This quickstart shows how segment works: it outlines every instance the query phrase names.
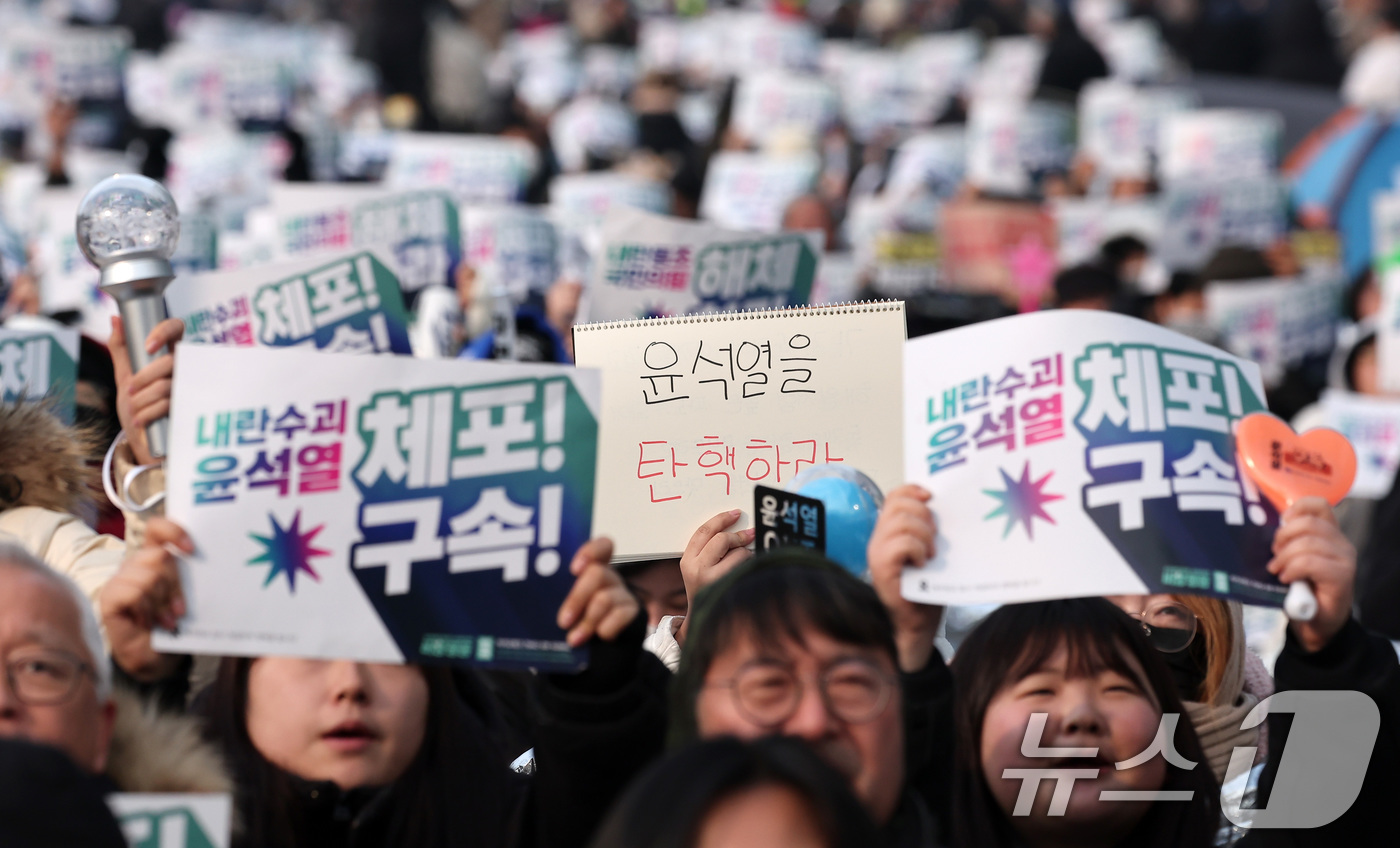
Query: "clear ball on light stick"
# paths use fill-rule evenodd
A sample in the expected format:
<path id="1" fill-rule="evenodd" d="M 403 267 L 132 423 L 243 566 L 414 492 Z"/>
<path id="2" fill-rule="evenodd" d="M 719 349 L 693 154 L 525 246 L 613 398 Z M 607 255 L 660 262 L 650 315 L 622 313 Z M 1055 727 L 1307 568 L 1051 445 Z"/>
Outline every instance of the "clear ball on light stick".
<path id="1" fill-rule="evenodd" d="M 110 177 L 97 184 L 85 197 L 78 211 L 76 226 L 77 242 L 84 255 L 101 269 L 119 260 L 152 257 L 168 260 L 174 255 L 179 239 L 179 213 L 173 197 L 159 182 L 140 175 L 127 174 Z"/>

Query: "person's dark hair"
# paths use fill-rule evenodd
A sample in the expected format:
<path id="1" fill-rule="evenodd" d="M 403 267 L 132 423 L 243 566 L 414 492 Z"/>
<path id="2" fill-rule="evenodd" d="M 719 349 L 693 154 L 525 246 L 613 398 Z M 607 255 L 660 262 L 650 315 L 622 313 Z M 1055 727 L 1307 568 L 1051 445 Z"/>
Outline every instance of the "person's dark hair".
<path id="1" fill-rule="evenodd" d="M 1120 284 L 1116 274 L 1095 265 L 1084 264 L 1069 268 L 1058 273 L 1053 282 L 1057 303 L 1062 305 L 1095 298 L 1106 298 L 1111 300 L 1119 294 Z"/>
<path id="2" fill-rule="evenodd" d="M 1135 621 L 1104 598 L 1085 598 L 1003 606 L 984 619 L 961 644 L 952 664 L 954 683 L 954 729 L 958 743 L 955 755 L 953 845 L 972 847 L 1019 845 L 1019 837 L 993 797 L 982 767 L 980 742 L 987 708 L 999 692 L 1037 670 L 1063 646 L 1069 674 L 1093 675 L 1105 670 L 1116 671 L 1154 694 L 1164 714 L 1180 714 L 1173 741 L 1175 750 L 1197 766 L 1189 772 L 1168 763 L 1163 791 L 1193 790 L 1190 802 L 1159 802 L 1153 805 L 1121 844 L 1147 848 L 1212 845 L 1219 822 L 1219 790 L 1166 664 Z M 1131 667 L 1124 654 L 1132 655 L 1142 667 L 1141 675 Z"/>
<path id="3" fill-rule="evenodd" d="M 880 649 L 898 668 L 898 657 L 890 617 L 872 587 L 821 555 L 796 549 L 774 551 L 751 559 L 700 592 L 693 603 L 684 651 L 672 685 L 671 740 L 673 745 L 691 742 L 697 735 L 695 704 L 711 664 L 739 636 L 748 636 L 764 646 L 775 646 L 786 640 L 805 645 L 804 632 L 810 629 L 843 644 Z"/>
<path id="4" fill-rule="evenodd" d="M 1363 354 L 1375 348 L 1377 341 L 1377 334 L 1373 331 L 1368 331 L 1360 338 L 1347 354 L 1343 372 L 1346 388 L 1353 392 L 1358 391 L 1355 375 L 1355 368 L 1357 362 Z"/>
<path id="5" fill-rule="evenodd" d="M 591 844 L 592 848 L 690 848 L 694 846 L 707 816 L 723 801 L 747 790 L 770 786 L 788 789 L 800 796 L 808 808 L 809 818 L 830 848 L 866 848 L 880 841 L 874 825 L 842 775 L 835 771 L 802 741 L 791 737 L 768 737 L 747 744 L 730 736 L 695 744 L 656 764 L 639 776 L 607 816 Z"/>
<path id="6" fill-rule="evenodd" d="M 495 728 L 499 725 L 489 694 L 473 676 L 441 667 L 419 667 L 428 685 L 429 703 L 424 739 L 417 755 L 403 775 L 384 791 L 391 793 L 385 844 L 399 846 L 478 846 L 492 848 L 510 843 L 512 811 L 517 808 L 521 798 L 508 767 L 509 758 L 497 748 Z M 273 765 L 255 748 L 246 727 L 249 670 L 255 658 L 225 658 L 214 681 L 195 704 L 205 719 L 208 736 L 222 747 L 236 783 L 236 809 L 243 828 L 238 842 L 251 848 L 294 848 L 310 823 L 305 820 L 305 806 L 297 802 L 305 793 L 306 781 Z M 354 800 L 357 789 L 347 795 Z"/>
<path id="7" fill-rule="evenodd" d="M 1197 274 L 1187 271 L 1177 271 L 1172 273 L 1166 293 L 1173 298 L 1180 297 L 1192 293 L 1203 292 L 1205 288 L 1205 280 Z"/>
<path id="8" fill-rule="evenodd" d="M 1262 251 L 1255 248 L 1236 245 L 1228 245 L 1218 249 L 1198 274 L 1204 282 L 1212 282 L 1263 279 L 1273 277 L 1274 273 Z"/>
<path id="9" fill-rule="evenodd" d="M 1134 235 L 1124 234 L 1109 239 L 1101 245 L 1099 253 L 1100 265 L 1117 274 L 1124 263 L 1137 256 L 1145 256 L 1148 252 L 1148 245 L 1141 239 Z"/>
<path id="10" fill-rule="evenodd" d="M 1343 304 L 1344 317 L 1353 322 L 1364 320 L 1360 313 L 1360 303 L 1362 295 L 1370 285 L 1375 284 L 1374 268 L 1368 265 L 1353 277 L 1348 286 Z"/>

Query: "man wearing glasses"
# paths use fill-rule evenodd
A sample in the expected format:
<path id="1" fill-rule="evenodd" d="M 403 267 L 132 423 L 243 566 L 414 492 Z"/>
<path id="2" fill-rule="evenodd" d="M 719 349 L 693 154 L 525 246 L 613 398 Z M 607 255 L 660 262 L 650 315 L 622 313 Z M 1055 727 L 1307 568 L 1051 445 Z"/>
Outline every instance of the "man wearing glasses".
<path id="1" fill-rule="evenodd" d="M 929 846 L 939 844 L 938 801 L 948 795 L 939 784 L 950 769 L 951 741 L 938 711 L 948 709 L 952 681 L 932 642 L 941 609 L 907 609 L 882 602 L 889 588 L 897 599 L 898 559 L 879 567 L 872 555 L 872 587 L 818 556 L 798 551 L 767 554 L 742 564 L 702 592 L 692 610 L 692 619 L 677 675 L 672 730 L 676 741 L 729 735 L 747 739 L 776 734 L 801 737 L 849 779 L 852 789 L 882 829 L 889 846 Z M 886 569 L 893 577 L 893 586 L 883 586 Z"/>
<path id="2" fill-rule="evenodd" d="M 65 578 L 47 568 L 19 547 L 0 546 L 0 676 L 0 737 L 18 737 L 60 748 L 84 770 L 98 774 L 105 769 L 116 710 L 111 694 L 111 672 L 104 653 L 97 623 L 86 598 Z"/>

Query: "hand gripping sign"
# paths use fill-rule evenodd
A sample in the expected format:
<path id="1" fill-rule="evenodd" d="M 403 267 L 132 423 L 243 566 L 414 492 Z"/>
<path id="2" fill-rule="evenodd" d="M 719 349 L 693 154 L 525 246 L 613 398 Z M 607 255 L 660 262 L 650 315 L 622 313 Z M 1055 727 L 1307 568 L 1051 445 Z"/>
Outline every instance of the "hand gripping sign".
<path id="1" fill-rule="evenodd" d="M 167 500 L 168 515 L 188 530 L 198 549 L 182 569 L 190 608 L 178 634 L 156 634 L 160 650 L 239 655 L 274 654 L 384 662 L 427 661 L 467 662 L 494 667 L 576 669 L 586 654 L 569 649 L 554 618 L 573 581 L 566 564 L 591 533 L 599 383 L 596 371 L 553 366 L 342 356 L 308 351 L 183 345 L 177 353 Z"/>

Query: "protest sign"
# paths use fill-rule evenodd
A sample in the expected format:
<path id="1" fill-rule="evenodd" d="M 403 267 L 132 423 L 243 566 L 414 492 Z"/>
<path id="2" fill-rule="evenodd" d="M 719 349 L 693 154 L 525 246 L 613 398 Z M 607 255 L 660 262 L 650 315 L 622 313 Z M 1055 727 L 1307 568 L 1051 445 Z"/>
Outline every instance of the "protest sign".
<path id="1" fill-rule="evenodd" d="M 961 127 L 939 127 L 913 135 L 901 142 L 895 152 L 885 190 L 888 194 L 905 195 L 924 190 L 940 198 L 951 198 L 962 185 L 966 169 L 968 140 L 966 130 Z"/>
<path id="2" fill-rule="evenodd" d="M 797 305 L 808 302 L 820 252 L 819 234 L 790 232 L 768 235 L 736 232 L 701 223 L 654 215 L 626 208 L 611 212 L 602 225 L 602 245 L 589 292 L 591 317 L 595 320 L 614 320 Z"/>
<path id="3" fill-rule="evenodd" d="M 1206 319 L 1219 334 L 1228 350 L 1259 365 L 1265 386 L 1277 386 L 1283 379 L 1285 370 L 1311 355 L 1327 355 L 1334 346 L 1340 308 L 1341 288 L 1332 279 L 1273 278 L 1260 280 L 1210 282 L 1205 289 Z"/>
<path id="4" fill-rule="evenodd" d="M 1386 193 L 1375 196 L 1372 205 L 1374 267 L 1381 296 L 1381 305 L 1376 321 L 1377 354 L 1380 385 L 1386 392 L 1400 392 L 1400 194 Z"/>
<path id="5" fill-rule="evenodd" d="M 1283 122 L 1281 116 L 1271 111 L 1236 109 L 1206 109 L 1170 113 L 1160 123 L 1160 175 L 1169 185 L 1179 181 L 1265 179 L 1271 177 L 1277 169 Z"/>
<path id="6" fill-rule="evenodd" d="M 796 130 L 806 138 L 817 139 L 834 123 L 838 115 L 839 101 L 836 91 L 820 79 L 783 71 L 768 71 L 743 75 L 736 86 L 731 126 L 746 140 L 762 147 L 774 132 Z"/>
<path id="7" fill-rule="evenodd" d="M 229 794 L 182 793 L 114 793 L 107 796 L 107 802 L 119 824 L 130 848 L 229 848 L 231 842 L 232 800 Z"/>
<path id="8" fill-rule="evenodd" d="M 186 322 L 185 341 L 238 346 L 312 347 L 330 352 L 361 353 L 410 353 L 408 318 L 396 277 L 372 251 L 362 251 L 329 262 L 321 257 L 248 269 L 217 272 L 178 278 L 165 290 L 168 313 Z"/>
<path id="9" fill-rule="evenodd" d="M 1055 222 L 1049 213 L 1037 204 L 990 201 L 960 201 L 947 203 L 941 210 L 941 227 L 944 280 L 950 288 L 997 294 L 1009 305 L 1028 311 L 1037 308 L 1049 290 L 1056 269 L 1055 252 L 1056 239 Z"/>
<path id="10" fill-rule="evenodd" d="M 78 245 L 75 228 L 76 213 L 86 190 L 77 189 L 45 189 L 33 202 L 31 216 L 39 220 L 34 235 L 34 249 L 40 281 L 41 311 L 45 314 L 73 311 L 81 316 L 78 327 L 85 334 L 104 343 L 110 334 L 111 318 L 118 314 L 116 302 L 100 288 L 100 271 L 87 260 Z"/>
<path id="11" fill-rule="evenodd" d="M 941 252 L 937 235 L 929 232 L 909 232 L 885 231 L 877 234 L 874 241 L 874 264 L 873 287 L 883 297 L 907 297 L 921 291 L 932 290 L 938 284 Z"/>
<path id="12" fill-rule="evenodd" d="M 562 169 L 566 172 L 576 173 L 588 170 L 591 156 L 607 162 L 619 161 L 636 146 L 638 137 L 637 120 L 631 111 L 621 104 L 595 96 L 586 96 L 575 99 L 555 112 L 549 123 L 549 133 L 551 144 Z"/>
<path id="13" fill-rule="evenodd" d="M 125 77 L 128 105 L 143 122 L 184 132 L 217 125 L 235 126 L 244 121 L 270 125 L 285 117 L 291 106 L 296 79 L 287 58 L 256 46 L 254 41 L 237 46 L 175 43 L 156 56 L 136 53 L 127 64 Z"/>
<path id="14" fill-rule="evenodd" d="M 904 572 L 903 596 L 932 605 L 1019 602 L 1065 597 L 1191 591 L 1255 603 L 1281 605 L 1286 591 L 1266 570 L 1278 514 L 1239 473 L 1231 428 L 1245 414 L 1266 408 L 1257 366 L 1185 336 L 1123 315 L 1085 310 L 1057 310 L 1005 318 L 917 338 L 907 343 L 904 373 L 906 479 L 930 489 L 939 532 L 936 559 Z"/>
<path id="15" fill-rule="evenodd" d="M 521 139 L 497 136 L 403 133 L 394 136 L 384 177 L 385 186 L 397 189 L 439 189 L 448 191 L 458 203 L 505 203 L 523 200 L 526 187 L 539 169 L 538 153 L 530 143 Z"/>
<path id="16" fill-rule="evenodd" d="M 583 77 L 583 87 L 588 92 L 622 100 L 630 93 L 638 76 L 636 51 L 612 45 L 602 44 L 590 44 L 583 49 L 581 65 Z"/>
<path id="17" fill-rule="evenodd" d="M 1032 36 L 998 37 L 989 43 L 986 54 L 969 84 L 970 101 L 1008 99 L 1025 101 L 1033 93 L 1044 61 L 1047 48 L 1043 42 Z"/>
<path id="18" fill-rule="evenodd" d="M 717 50 L 710 56 L 720 74 L 738 77 L 746 73 L 771 70 L 814 71 L 819 67 L 822 38 L 818 27 L 809 21 L 764 11 L 717 10 L 706 16 Z"/>
<path id="19" fill-rule="evenodd" d="M 559 277 L 558 247 L 559 237 L 554 224 L 542 214 L 529 208 L 506 206 L 470 207 L 462 210 L 464 261 L 476 271 L 478 291 L 491 292 L 500 291 L 509 293 L 519 302 L 530 292 L 544 293 Z"/>
<path id="20" fill-rule="evenodd" d="M 1095 260 L 1106 241 L 1119 236 L 1130 235 L 1140 239 L 1151 248 L 1160 236 L 1163 225 L 1160 205 L 1152 201 L 1118 201 L 1096 198 L 1056 198 L 1049 206 L 1056 223 L 1058 238 L 1058 256 L 1061 266 L 1066 267 Z"/>
<path id="21" fill-rule="evenodd" d="M 131 33 L 121 28 L 40 26 L 10 19 L 0 34 L 0 98 L 12 109 L 33 118 L 41 116 L 46 103 L 58 100 L 77 102 L 83 100 L 117 100 L 122 97 L 122 70 L 132 43 Z"/>
<path id="22" fill-rule="evenodd" d="M 822 554 L 826 549 L 825 505 L 821 500 L 758 484 L 754 489 L 754 512 L 757 532 L 755 551 L 766 551 L 789 546 L 805 547 Z"/>
<path id="23" fill-rule="evenodd" d="M 1075 116 L 1073 109 L 1063 104 L 1040 101 L 1023 102 L 1013 98 L 984 98 L 976 100 L 969 113 L 966 169 L 968 181 L 983 191 L 1014 196 L 1025 196 L 1038 186 L 1044 175 L 1066 171 L 1073 156 Z"/>
<path id="24" fill-rule="evenodd" d="M 247 211 L 268 202 L 270 186 L 274 180 L 280 181 L 292 154 L 288 143 L 279 135 L 271 133 L 256 134 L 240 133 L 229 130 L 184 132 L 170 143 L 167 154 L 169 164 L 165 182 L 182 213 L 198 211 L 213 215 L 222 228 L 242 229 Z"/>
<path id="25" fill-rule="evenodd" d="M 820 172 L 820 158 L 814 153 L 775 155 L 727 151 L 718 153 L 710 160 L 701 196 L 700 213 L 703 218 L 730 229 L 770 232 L 778 230 L 787 207 L 795 199 L 813 190 Z"/>
<path id="26" fill-rule="evenodd" d="M 1168 75 L 1172 59 L 1156 22 L 1146 17 L 1112 21 L 1106 24 L 1097 43 L 1115 79 L 1141 83 L 1158 82 Z"/>
<path id="27" fill-rule="evenodd" d="M 1264 248 L 1285 235 L 1287 220 L 1287 188 L 1278 178 L 1175 182 L 1163 192 L 1162 205 L 1163 230 L 1156 246 L 1158 258 L 1172 270 L 1196 270 L 1205 264 L 1219 247 L 1228 245 Z"/>
<path id="28" fill-rule="evenodd" d="M 1081 152 L 1093 160 L 1096 166 L 1111 178 L 1147 179 L 1152 176 L 1162 121 L 1170 114 L 1190 109 L 1194 103 L 1194 95 L 1187 89 L 1139 88 L 1117 80 L 1094 80 L 1085 85 L 1079 97 L 1079 145 Z"/>
<path id="29" fill-rule="evenodd" d="M 1400 402 L 1393 398 L 1379 397 L 1332 389 L 1327 389 L 1321 399 L 1321 420 L 1324 426 L 1338 431 L 1350 441 L 1357 454 L 1357 472 L 1349 497 L 1381 499 L 1391 491 L 1400 462 Z"/>
<path id="30" fill-rule="evenodd" d="M 156 634 L 158 650 L 236 655 L 272 654 L 382 662 L 467 662 L 494 667 L 576 669 L 585 655 L 568 647 L 554 617 L 574 581 L 566 565 L 590 534 L 599 400 L 598 375 L 586 369 L 402 357 L 351 357 L 310 351 L 183 345 L 176 352 L 167 479 L 166 513 L 190 533 L 197 551 L 181 565 L 189 611 L 176 634 Z"/>
<path id="31" fill-rule="evenodd" d="M 441 191 L 389 191 L 373 186 L 355 186 L 288 184 L 273 186 L 271 193 L 272 210 L 276 220 L 276 248 L 281 258 L 344 253 L 353 250 L 377 248 L 397 276 L 404 291 L 410 292 L 431 284 L 447 284 L 450 270 L 461 256 L 461 230 L 457 209 L 449 196 Z"/>
<path id="32" fill-rule="evenodd" d="M 671 207 L 670 188 L 662 182 L 615 172 L 559 175 L 550 182 L 549 195 L 552 209 L 562 216 L 584 220 L 601 221 L 612 208 L 629 207 L 656 213 L 667 213 Z"/>
<path id="33" fill-rule="evenodd" d="M 39 330 L 16 329 L 0 326 L 0 402 L 6 403 L 50 397 L 54 400 L 56 413 L 66 421 L 73 421 L 79 347 L 78 331 L 68 329 Z"/>
<path id="34" fill-rule="evenodd" d="M 617 557 L 630 560 L 677 556 L 698 526 L 721 511 L 750 505 L 752 483 L 780 486 L 811 465 L 840 461 L 867 474 L 886 491 L 901 482 L 899 447 L 901 345 L 904 337 L 903 303 L 883 302 L 585 325 L 575 328 L 575 355 L 580 366 L 599 368 L 604 375 L 602 417 L 608 422 L 599 444 L 596 532 L 614 538 Z M 752 515 L 735 527 L 750 526 Z"/>

